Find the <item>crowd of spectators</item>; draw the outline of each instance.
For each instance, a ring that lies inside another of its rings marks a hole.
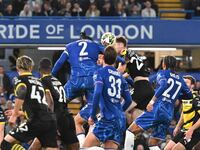
[[[194,10],[194,14],[192,15],[196,16],[200,16],[200,0],[183,0],[184,8],[186,10]],[[187,19],[190,19],[192,14],[188,13],[186,16]]]
[[[123,17],[130,16],[155,17],[157,16],[158,8],[156,4],[155,4],[153,0],[0,0],[0,16],[20,16],[24,17],[39,16],[84,16],[88,17],[109,16],[119,16]]]

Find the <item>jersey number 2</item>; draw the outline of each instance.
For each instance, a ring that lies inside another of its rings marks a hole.
[[[136,57],[132,57],[130,61],[132,64],[135,59],[137,70],[140,70],[143,66],[144,65],[142,61],[141,62],[140,58]]]
[[[79,56],[87,56],[88,54],[89,53],[85,51],[87,47],[87,42],[79,42],[78,45],[83,47],[81,49],[81,50],[79,54]]]

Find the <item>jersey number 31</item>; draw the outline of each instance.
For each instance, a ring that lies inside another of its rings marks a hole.
[[[115,77],[111,75],[110,77],[109,75],[109,81],[111,85],[111,88],[108,88],[108,95],[112,97],[115,97],[119,99],[121,98],[121,93],[120,95],[121,87],[121,79],[115,79]]]

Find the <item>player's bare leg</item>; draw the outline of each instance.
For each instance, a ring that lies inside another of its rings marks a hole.
[[[96,137],[91,131],[86,137],[85,142],[83,144],[83,148],[86,148],[96,146],[100,146],[100,142],[99,141]]]
[[[144,130],[137,125],[138,124],[132,123],[126,131],[126,136],[125,140],[124,149],[133,149],[134,145],[135,135],[143,131]]]
[[[133,121],[141,115],[144,111],[141,110],[137,108],[134,108],[132,112],[132,117],[131,115],[132,121]]]
[[[32,143],[30,147],[29,146],[29,150],[43,150],[41,149],[50,150],[58,150],[58,148],[53,148],[47,147],[49,148],[42,148],[41,145],[40,141],[36,138],[35,138]]]
[[[135,134],[137,134],[143,131],[143,129],[136,124],[134,123],[133,123],[129,126],[128,130]]]
[[[185,146],[183,144],[179,143],[177,143],[173,148],[172,150],[186,150]]]
[[[85,139],[85,131],[83,127],[83,126],[85,122],[85,120],[81,117],[79,113],[75,116],[74,120],[75,120],[76,131],[77,137],[79,141],[80,146],[81,148],[83,144]]]
[[[4,122],[0,122],[0,144],[1,144],[4,138],[4,129],[5,123]]]
[[[35,138],[32,143],[30,147],[29,146],[29,150],[41,150],[41,145],[40,141],[36,138]]]
[[[74,143],[66,146],[67,148],[67,150],[79,150],[79,143]]]
[[[39,141],[36,137],[29,148],[29,150],[42,150],[40,141]],[[72,143],[74,144],[66,145],[67,149],[68,150],[79,150],[79,143]]]
[[[117,144],[112,141],[106,141],[105,144],[104,148],[107,149],[117,150],[119,146]]]
[[[173,141],[171,139],[164,149],[165,150],[172,150],[172,148],[177,144]]]
[[[161,139],[151,137],[149,140],[149,145],[150,145],[149,149],[152,150],[160,150],[160,149],[157,145],[159,144],[160,140]]]
[[[19,143],[15,138],[8,134],[8,136],[7,134],[1,144],[1,150],[5,150],[12,149],[17,148],[15,147],[22,149],[20,150],[25,150],[25,148],[23,148],[20,144],[16,144]]]
[[[193,150],[198,150],[200,147],[200,141],[194,146]]]
[[[126,111],[126,116],[128,125],[129,125],[134,121],[133,118],[133,113],[135,109],[135,108],[137,105],[133,100],[132,103]]]
[[[45,148],[45,150],[58,150],[58,148]]]

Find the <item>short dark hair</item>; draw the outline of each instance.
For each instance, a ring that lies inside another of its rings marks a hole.
[[[193,76],[189,75],[182,76],[184,77],[182,78],[187,79],[191,81],[191,84],[194,84],[192,85],[196,84],[196,80]]]
[[[116,37],[116,43],[123,43],[126,48],[127,45],[127,41],[125,37],[123,36],[118,36],[120,37]]]
[[[52,66],[51,60],[48,58],[42,58],[39,63],[39,70],[42,71],[47,72],[51,72]]]
[[[176,69],[177,61],[176,63],[176,58],[173,56],[165,56],[163,60],[163,62],[166,66],[166,70],[167,69],[175,70]]]
[[[87,35],[85,31],[81,32],[80,33],[80,38],[83,39],[87,39],[93,41],[93,39]]]
[[[109,65],[113,65],[115,62],[117,57],[117,53],[114,47],[112,46],[108,46],[105,48],[104,55],[104,59],[105,63]]]

